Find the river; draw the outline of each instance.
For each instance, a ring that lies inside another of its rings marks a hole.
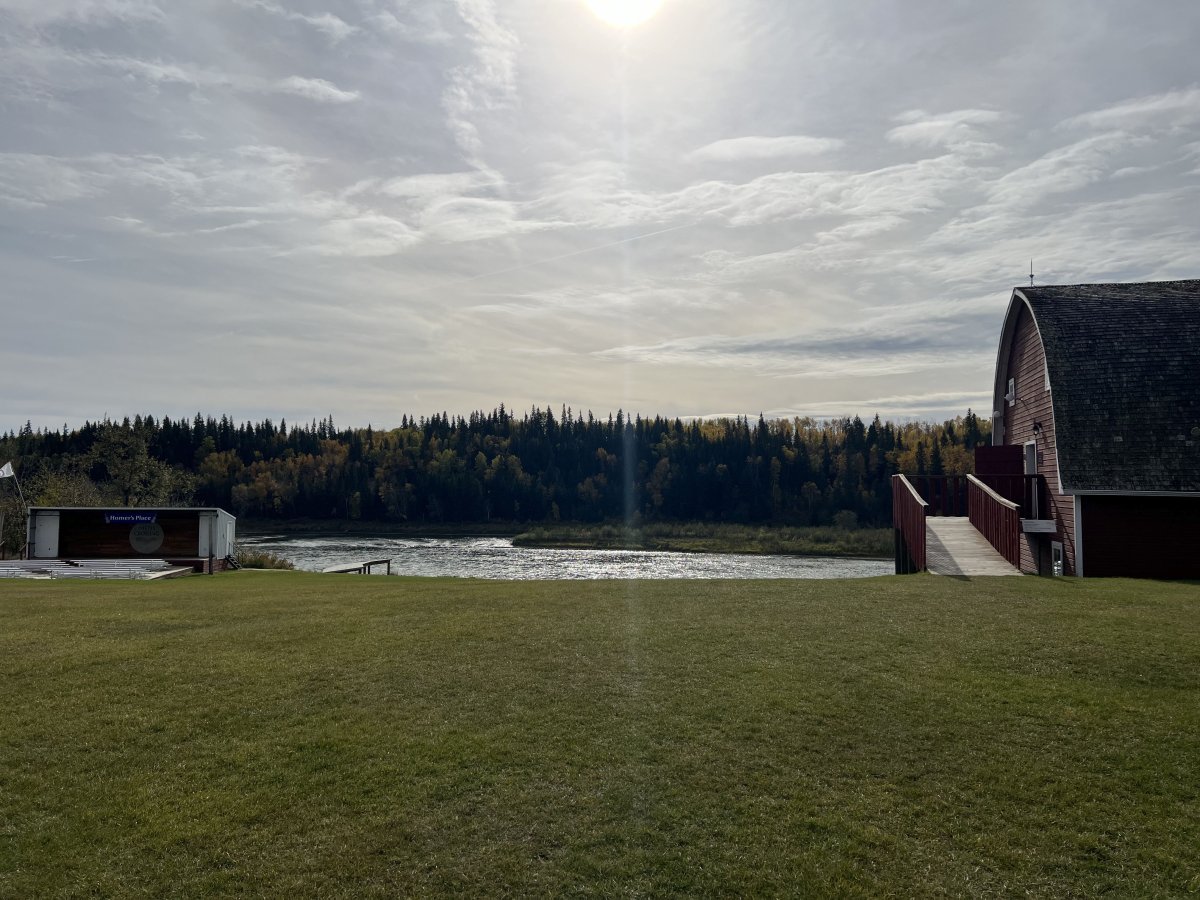
[[[508,580],[661,578],[666,579],[836,578],[867,577],[894,573],[892,560],[802,556],[526,548],[513,546],[509,538],[487,537],[426,538],[363,536],[311,536],[299,537],[262,535],[246,537],[241,543],[248,548],[268,550],[291,561],[300,570],[319,571],[330,566],[391,557],[393,575],[471,577]]]

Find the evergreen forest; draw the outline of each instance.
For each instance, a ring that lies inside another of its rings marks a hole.
[[[604,418],[536,407],[518,416],[501,406],[491,412],[408,418],[392,429],[337,428],[331,417],[306,423],[234,422],[229,417],[155,418],[149,415],[55,430],[26,427],[0,436],[0,463],[12,460],[30,505],[191,505],[223,507],[240,517],[428,524],[498,522],[698,521],[792,525],[890,525],[890,475],[971,472],[973,446],[988,439],[990,423],[972,413],[939,423],[811,419],[728,418],[705,420],[629,417],[622,412]],[[8,512],[9,529],[23,529],[23,513],[8,480],[0,482],[0,499]]]

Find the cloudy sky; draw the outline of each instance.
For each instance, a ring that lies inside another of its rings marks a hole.
[[[1011,287],[1026,282],[1031,256],[1039,283],[1200,277],[1200,5],[1193,0],[974,3],[939,0],[666,0],[644,25],[614,28],[581,0],[0,0],[0,429],[141,413],[306,419],[332,414],[339,424],[392,426],[405,414],[542,405],[687,416],[741,413],[934,417],[987,409],[999,326]]]

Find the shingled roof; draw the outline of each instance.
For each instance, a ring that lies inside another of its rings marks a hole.
[[[1013,295],[1024,297],[1033,313],[1045,352],[1053,405],[1060,479],[1064,491],[1200,492],[1200,280],[1123,284],[1090,284],[1020,288]]]

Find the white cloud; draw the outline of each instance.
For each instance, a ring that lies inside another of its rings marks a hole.
[[[473,58],[472,63],[456,67],[451,71],[449,83],[442,95],[442,105],[446,112],[449,130],[467,159],[477,162],[483,157],[483,146],[477,119],[483,114],[510,106],[515,97],[518,41],[516,34],[498,21],[494,0],[454,0],[456,9],[467,27]]]
[[[990,405],[992,398],[989,392],[952,392],[942,391],[923,393],[813,401],[800,405],[769,410],[766,414],[772,417],[803,417],[826,418],[858,415],[867,420],[877,413],[885,418],[926,418],[932,416],[962,416],[969,407],[983,418],[987,418]]]
[[[309,248],[312,252],[329,256],[365,257],[391,256],[419,242],[419,235],[401,221],[380,214],[368,213],[349,218],[333,219],[321,226],[318,235],[320,242]]]
[[[1048,196],[1076,191],[1101,180],[1118,167],[1113,164],[1124,152],[1148,143],[1149,138],[1120,132],[1109,132],[1087,138],[1054,150],[1026,165],[1009,172],[993,184],[988,192],[991,202],[1016,207],[1034,205]]]
[[[322,103],[346,103],[360,100],[360,94],[356,91],[346,91],[323,79],[290,76],[274,83],[273,88],[279,92],[291,94]]]
[[[399,9],[383,9],[371,15],[367,21],[368,27],[405,41],[436,45],[447,45],[453,42],[453,37],[442,21],[441,15],[443,4],[422,3],[401,5]]]
[[[98,52],[85,52],[48,48],[35,48],[25,51],[26,57],[36,59],[44,66],[71,69],[94,68],[116,73],[122,77],[119,84],[127,91],[130,78],[158,87],[165,85],[185,85],[200,91],[211,90],[229,90],[253,93],[275,93],[292,95],[323,103],[346,103],[360,100],[360,92],[345,90],[326,80],[293,75],[276,79],[268,79],[257,75],[153,58],[144,58]],[[94,76],[71,78],[68,82],[72,90],[84,90],[95,87]],[[203,136],[191,131],[192,139]]]
[[[63,21],[93,23],[111,20],[135,22],[140,21],[161,21],[165,19],[165,15],[156,0],[3,0],[0,4],[0,10],[12,13],[35,25],[43,25]]]
[[[936,115],[920,110],[910,111],[895,117],[901,124],[891,129],[885,136],[887,140],[901,145],[928,147],[951,147],[977,144],[981,147],[991,148],[995,145],[985,145],[979,142],[980,131],[976,126],[997,122],[1004,116],[995,110],[965,109]]]
[[[710,162],[722,162],[787,158],[824,154],[844,147],[844,140],[794,135],[773,137],[749,136],[719,140],[691,152],[687,158],[692,160]]]
[[[612,347],[593,353],[597,358],[656,366],[694,366],[734,370],[741,369],[752,370],[775,379],[841,379],[851,372],[857,377],[891,377],[953,368],[978,361],[980,348],[944,346],[941,341],[931,346],[862,342],[856,343],[803,336],[754,335],[742,337],[709,334],[663,341],[655,344],[635,344]]]
[[[324,34],[336,43],[356,33],[358,29],[332,13],[325,12],[314,15],[308,15],[287,9],[269,0],[238,0],[245,6],[257,8],[290,21],[302,22]]]
[[[1156,94],[1125,101],[1097,110],[1074,116],[1063,123],[1065,127],[1080,126],[1098,129],[1135,129],[1141,126],[1156,124],[1178,127],[1200,121],[1200,87],[1191,87]]]
[[[830,216],[853,216],[867,218],[910,216],[943,208],[955,192],[978,190],[991,170],[975,163],[969,155],[953,153],[868,171],[775,172],[743,182],[703,181],[672,191],[640,190],[630,186],[627,172],[618,163],[591,161],[559,169],[548,179],[534,207],[574,224],[608,227],[686,220],[717,219],[738,227]]]
[[[494,188],[502,186],[503,182],[493,173],[477,171],[468,172],[432,173],[402,176],[389,179],[378,185],[377,189],[381,193],[391,197],[430,200],[450,196],[455,196],[485,188]]]
[[[458,197],[443,199],[429,205],[421,214],[421,230],[427,237],[448,241],[471,241],[541,230],[548,226],[539,222],[520,219],[516,205],[508,201],[496,199]]]
[[[0,200],[25,208],[37,208],[99,195],[103,190],[102,179],[78,169],[67,160],[49,156],[21,153],[2,153],[0,157]]]

